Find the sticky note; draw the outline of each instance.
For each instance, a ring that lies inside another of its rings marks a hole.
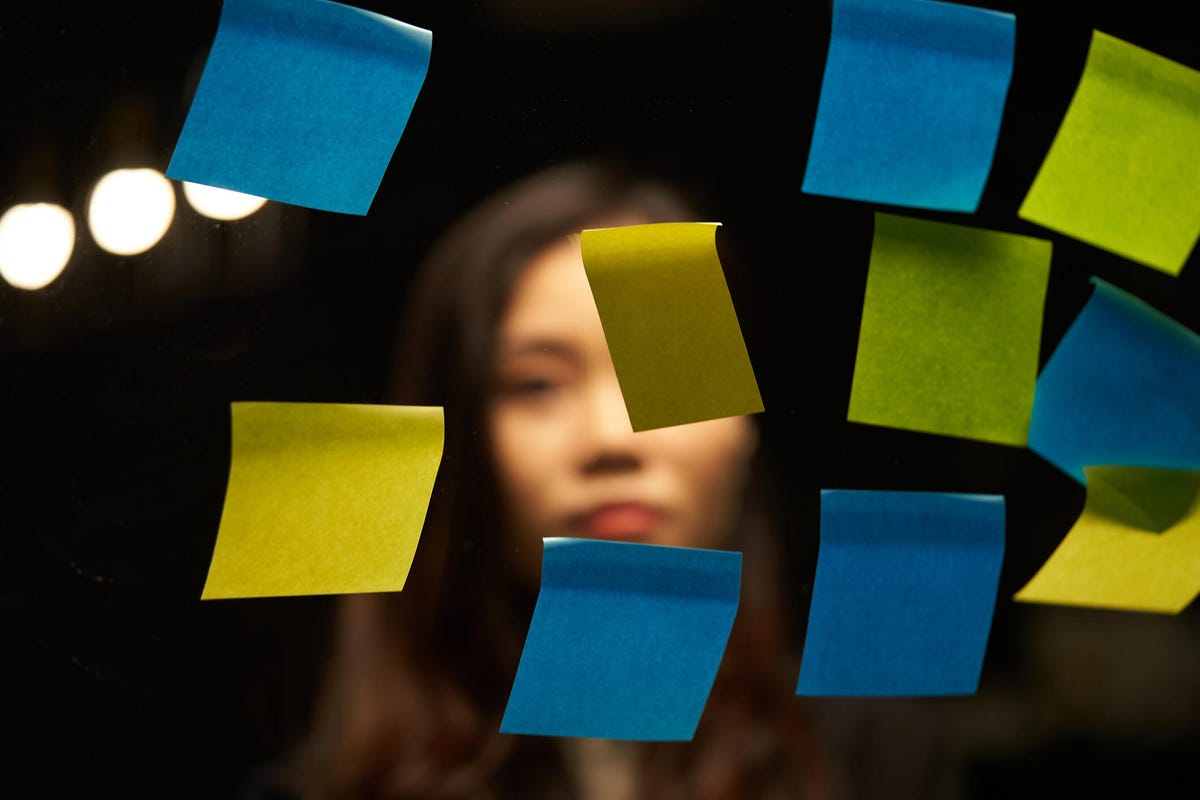
[[[298,206],[361,215],[367,212],[406,125],[427,72],[432,42],[431,32],[370,12],[325,0],[223,0],[218,29],[167,172],[168,177],[239,191]]]
[[[1200,72],[1098,31],[1094,31],[1083,74],[1051,148],[1018,212],[1022,218],[1175,276],[1181,271],[1200,234],[1200,114]]]
[[[443,415],[440,407],[254,402],[232,403],[232,454],[228,486],[210,571],[202,595],[203,599],[393,591],[403,588],[418,542],[443,449]]]
[[[797,690],[798,695],[870,696],[962,695],[976,692],[992,620],[1004,548],[1005,513],[1003,496],[922,492],[822,490],[818,560]]]
[[[851,421],[1017,446],[1026,444],[1037,371],[1041,328],[1051,255],[1050,242],[1025,236],[877,213],[848,412]]]
[[[977,209],[991,166],[1013,67],[1016,19],[1010,14],[932,0],[835,0],[830,42],[802,191],[807,193],[902,206],[969,212]]]
[[[1093,277],[1094,291],[1050,357],[1037,380],[1028,446],[1035,452],[1083,484],[1084,466],[1113,464],[1200,470],[1200,336],[1116,286]]]
[[[1200,591],[1200,472],[1140,467],[1086,466],[1087,498],[1083,512],[1054,553],[1028,583],[1014,596],[1017,601],[1175,614],[1187,607]]]
[[[541,587],[500,731],[510,733],[650,741],[690,741],[712,686],[735,616],[739,598],[741,553],[594,540],[551,538],[544,541]]]
[[[762,401],[716,248],[716,223],[659,223],[582,231],[581,240],[582,256],[632,427],[636,431],[763,411]]]

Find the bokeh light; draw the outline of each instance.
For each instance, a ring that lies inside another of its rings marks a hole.
[[[147,168],[134,169],[118,169],[102,177],[97,183],[92,193],[88,209],[88,222],[90,230],[98,245],[105,250],[118,255],[134,255],[150,249],[163,237],[171,223],[175,210],[175,195],[173,186],[161,172]]]
[[[73,217],[67,209],[53,203],[31,203],[12,206],[0,219],[0,274],[10,285],[27,290],[41,289],[55,280],[63,271],[73,251],[76,233]]]
[[[183,191],[190,205],[199,213],[210,218],[223,221],[230,221],[244,218],[258,210],[266,203],[266,198],[221,188],[184,181]]]

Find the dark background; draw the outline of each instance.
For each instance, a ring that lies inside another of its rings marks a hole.
[[[777,508],[792,539],[792,573],[804,613],[815,561],[818,488],[876,488],[1003,493],[1008,501],[1008,544],[988,655],[977,697],[919,701],[934,733],[960,750],[971,796],[1002,797],[1042,788],[1110,793],[1192,785],[1200,740],[1200,618],[1194,608],[1174,617],[1018,605],[1009,600],[1059,542],[1083,505],[1083,490],[1030,451],[845,422],[875,206],[800,193],[829,34],[830,4],[660,0],[354,3],[434,31],[429,75],[369,215],[355,218],[272,204],[246,220],[222,224],[199,217],[178,193],[177,219],[162,242],[146,254],[121,259],[98,250],[82,220],[93,181],[115,166],[166,166],[219,19],[218,1],[194,2],[9,2],[0,13],[0,205],[52,199],[76,213],[76,251],[62,277],[38,293],[0,286],[0,774],[47,797],[122,791],[128,797],[229,798],[250,768],[279,754],[302,733],[327,634],[330,597],[199,602],[220,516],[229,459],[229,402],[249,400],[384,402],[395,322],[411,270],[442,228],[473,201],[533,169],[576,155],[614,155],[683,185],[734,240],[747,284],[734,287],[767,410],[762,420],[783,491]],[[994,2],[985,5],[1018,15],[1015,69],[991,177],[976,215],[884,210],[1049,238],[1055,245],[1042,342],[1043,363],[1089,295],[1091,274],[1123,287],[1194,329],[1200,328],[1200,266],[1196,254],[1176,279],[1027,223],[1015,215],[1077,86],[1093,27],[1197,68],[1200,48],[1186,3]]]

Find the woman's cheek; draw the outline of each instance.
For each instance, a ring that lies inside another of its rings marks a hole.
[[[497,475],[508,505],[514,515],[522,517],[541,506],[546,484],[552,473],[552,452],[555,439],[552,418],[542,409],[535,413],[525,407],[511,407],[499,411],[493,418]]]

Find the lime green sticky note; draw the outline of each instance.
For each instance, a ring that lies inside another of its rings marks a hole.
[[[632,426],[637,431],[762,411],[763,404],[716,249],[716,223],[659,223],[582,231],[581,242],[583,260]]]
[[[1095,30],[1083,74],[1056,138],[1018,213],[1023,218],[1172,275],[1180,273],[1200,234],[1200,83],[1200,72]]]
[[[1084,467],[1088,494],[1082,514],[1049,559],[1015,597],[1017,601],[1178,614],[1200,593],[1200,471],[1177,470],[1140,467]]]
[[[1026,444],[1034,394],[1044,302],[1049,273],[1051,243],[1037,238],[877,213],[848,413],[850,421],[1019,446]]]
[[[419,539],[443,449],[443,413],[441,407],[291,403],[241,402],[232,404],[232,456],[227,492],[215,549],[202,599],[393,591],[403,588]]]

